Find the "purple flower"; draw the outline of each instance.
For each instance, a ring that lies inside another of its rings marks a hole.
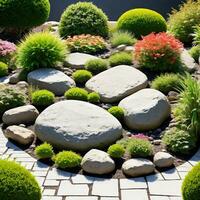
[[[149,138],[149,137],[141,133],[140,133],[136,135],[132,135],[133,138],[139,139],[143,139],[148,140]]]
[[[5,57],[10,55],[16,51],[16,45],[13,43],[6,41],[4,41],[0,39],[0,56]]]

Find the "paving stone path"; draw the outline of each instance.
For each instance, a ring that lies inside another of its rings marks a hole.
[[[143,177],[127,179],[107,179],[84,176],[85,175],[74,174],[53,168],[52,168],[38,161],[6,139],[3,134],[1,127],[0,130],[0,158],[5,159],[10,158],[8,159],[14,160],[24,166],[34,174],[42,188],[43,194],[42,200],[181,200],[181,186],[183,178],[192,167],[194,165],[200,160],[200,149],[189,161],[178,167],[164,172]]]

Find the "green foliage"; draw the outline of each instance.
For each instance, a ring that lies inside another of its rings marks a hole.
[[[70,151],[63,151],[59,153],[54,157],[56,158],[54,158],[56,166],[63,169],[68,168],[74,168],[79,167],[81,163],[82,157],[74,152]]]
[[[53,148],[52,145],[49,144],[45,142],[45,143],[42,144],[36,147],[34,153],[35,151],[35,155],[38,157],[36,158],[43,159],[52,158],[54,154]]]
[[[108,19],[101,9],[97,8],[96,6],[91,3],[87,2],[78,2],[78,3],[68,6],[66,10],[64,12],[61,17],[59,28],[59,32],[61,36],[61,37],[65,38],[68,36],[78,35],[85,34],[98,35],[103,37],[107,37],[108,35]]]
[[[2,160],[0,160],[0,199],[3,200],[40,200],[41,198],[41,190],[39,185],[33,175],[27,170],[23,167],[16,163],[12,161]]]
[[[113,33],[110,39],[111,45],[114,47],[116,47],[123,44],[126,45],[132,46],[136,41],[136,40],[132,34],[127,31],[117,31]]]
[[[30,34],[20,45],[18,50],[17,61],[21,67],[22,67],[30,71],[40,68],[52,68],[56,66],[57,62],[61,62],[64,61],[65,56],[67,52],[66,53],[66,48],[62,40],[50,33],[46,32],[42,32],[38,33]]]
[[[74,79],[77,84],[85,84],[91,77],[92,79],[92,73],[90,71],[84,70],[78,70],[72,74],[73,79]]]
[[[187,174],[182,184],[182,194],[183,200],[195,200],[199,199],[200,189],[200,163],[199,163],[193,167],[191,171]]]
[[[149,34],[153,32],[157,33],[158,32],[165,32],[167,29],[167,27],[165,19],[158,13],[152,10],[148,9],[139,8],[137,9],[130,10],[126,12],[118,19],[117,24],[118,29],[127,31],[132,32],[135,36],[137,38],[141,38],[141,36],[144,36]]]
[[[132,55],[129,53],[123,52],[119,52],[121,53],[116,53],[110,56],[109,61],[111,67],[117,66],[120,65],[132,65]]]
[[[77,100],[87,101],[88,96],[88,92],[84,89],[76,87],[74,88],[72,88],[66,91],[64,95],[66,99],[70,99]]]
[[[190,54],[196,62],[199,62],[200,52],[200,45],[196,45],[198,46],[193,46],[189,51]]]
[[[0,77],[6,76],[8,73],[8,65],[2,62],[0,62]]]
[[[124,116],[124,111],[121,107],[117,106],[114,106],[110,108],[109,107],[108,112],[118,119],[119,120],[123,120]]]
[[[131,156],[134,157],[147,157],[151,156],[153,152],[153,148],[151,144],[147,139],[142,139],[134,138],[132,139],[128,142],[128,144],[127,149]]]
[[[190,152],[196,148],[197,140],[196,136],[192,133],[191,133],[186,130],[182,130],[178,128],[172,128],[168,131],[167,131],[162,139],[163,142],[166,146],[168,150],[174,153],[179,154],[186,155],[192,153]]]
[[[151,87],[162,92],[162,93],[167,94],[171,91],[179,91],[181,87],[181,77],[179,75],[175,74],[163,74],[155,78],[152,82]]]
[[[31,100],[33,105],[41,107],[46,107],[54,103],[55,99],[55,95],[51,92],[47,90],[38,90],[34,92],[31,95]]]
[[[192,41],[193,36],[192,36],[195,30],[195,26],[199,25],[200,23],[200,1],[187,0],[185,3],[180,6],[179,10],[173,10],[172,13],[169,18],[168,23],[168,29],[170,33],[171,33],[177,38],[181,41],[185,43],[191,43]]]
[[[98,93],[94,92],[93,92],[89,94],[88,95],[88,102],[93,103],[99,103],[100,101],[100,95]]]
[[[1,19],[0,23],[0,27],[25,29],[30,28],[41,25],[42,24],[48,19],[50,11],[50,5],[49,0],[39,0],[41,1],[35,0],[19,0],[21,1],[15,0],[1,0],[0,3],[0,11],[1,9],[0,15],[0,19]]]
[[[86,69],[94,74],[97,74],[101,72],[106,70],[108,67],[108,62],[105,60],[98,58],[100,59],[92,59],[86,62],[85,67]]]
[[[124,155],[125,151],[124,147],[119,144],[114,144],[109,147],[107,152],[111,157],[116,158],[120,158]]]

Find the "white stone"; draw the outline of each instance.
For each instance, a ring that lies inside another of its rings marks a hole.
[[[86,102],[73,100],[66,100],[54,104],[49,107],[40,114],[36,121],[35,126],[35,130],[36,134],[41,141],[46,141],[59,148],[82,151],[88,150],[92,148],[106,146],[114,142],[121,136],[122,132],[122,127],[118,120],[109,113],[103,109],[95,105]]]
[[[154,159],[154,164],[158,167],[162,168],[163,167],[168,167],[172,166],[174,162],[174,158],[171,154],[164,152],[157,152],[154,156],[153,161]]]
[[[147,190],[143,189],[137,189],[135,190],[121,190],[121,200],[134,200],[132,199],[141,200],[149,200]]]
[[[119,106],[123,108],[125,112],[125,124],[131,129],[133,129],[143,131],[149,130],[157,128],[170,116],[171,110],[170,104],[166,96],[159,91],[158,91],[154,89],[143,89],[122,100],[119,104]]]
[[[111,172],[115,169],[115,163],[106,152],[100,150],[94,149],[93,149],[86,153],[82,160],[81,165],[83,170],[86,172],[93,174],[107,174]]]
[[[67,89],[68,90],[70,88],[75,86],[75,84],[74,80],[62,72],[58,70],[51,68],[45,68],[41,69],[35,70],[29,73],[27,79],[28,79],[28,83],[39,88],[40,89],[46,89],[52,92],[56,95],[63,95]]]
[[[127,96],[132,94],[146,87],[148,83],[147,80],[148,80],[145,74],[138,70],[130,66],[122,65],[121,65],[109,69],[91,78],[86,84],[86,88],[90,91],[94,91],[99,93],[101,98],[101,101],[109,103],[115,102],[120,100]]]

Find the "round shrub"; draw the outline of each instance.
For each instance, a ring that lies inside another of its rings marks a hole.
[[[190,154],[196,147],[197,143],[197,139],[193,133],[191,131],[191,133],[185,130],[182,130],[178,128],[173,128],[168,131],[167,131],[162,139],[163,142],[166,146],[168,150],[176,154],[180,154],[185,155]]]
[[[61,17],[59,28],[59,32],[61,36],[61,37],[65,38],[68,36],[78,35],[85,34],[98,35],[103,37],[107,37],[108,35],[108,19],[101,9],[97,8],[96,6],[91,3],[87,2],[78,2],[78,3],[68,6],[66,10],[64,12]]]
[[[63,169],[68,168],[74,168],[79,167],[81,163],[82,157],[74,152],[70,151],[63,151],[59,153],[54,157],[56,158],[54,158],[56,166]]]
[[[121,53],[116,53],[110,56],[109,61],[111,67],[117,66],[120,65],[132,65],[132,55],[129,53],[123,52],[119,52]]]
[[[158,13],[152,10],[148,9],[139,8],[137,9],[130,10],[126,12],[118,19],[117,24],[118,29],[127,31],[131,32],[138,38],[149,34],[153,32],[165,32],[167,29],[167,27],[165,19]]]
[[[49,144],[45,142],[45,143],[42,144],[36,147],[34,152],[36,153],[34,154],[38,157],[36,158],[43,159],[52,158],[54,154],[53,147]]]
[[[37,106],[46,107],[54,103],[55,99],[55,97],[54,93],[51,92],[47,90],[38,90],[34,92],[31,95],[31,100],[33,105]]]
[[[101,72],[106,70],[107,68],[108,70],[108,62],[105,60],[98,58],[100,59],[92,59],[86,62],[85,67],[86,69],[94,74],[97,74]]]
[[[175,74],[165,74],[161,75],[155,78],[152,82],[151,87],[162,92],[163,93],[167,95],[170,91],[176,91],[178,92],[181,88],[182,83],[181,78],[179,75]]]
[[[2,62],[0,62],[0,77],[6,76],[8,73],[8,65]]]
[[[23,167],[16,163],[12,161],[4,160],[0,160],[0,199],[5,200],[41,200],[41,190],[39,185],[33,175],[27,170]]]
[[[74,79],[77,84],[85,84],[91,77],[92,79],[92,73],[90,71],[84,70],[78,70],[72,74],[73,79]]]
[[[109,110],[108,108],[108,112],[118,119],[119,120],[123,120],[124,116],[124,111],[121,107],[117,106],[115,106],[111,107]]]
[[[89,94],[88,95],[88,102],[93,103],[99,103],[100,101],[100,95],[98,93],[94,92],[93,92]]]
[[[189,53],[197,63],[199,62],[200,52],[200,45],[196,45],[198,46],[193,46],[189,51]]]
[[[181,63],[181,58],[180,58],[183,47],[182,43],[173,37],[173,36],[166,33],[160,33],[156,34],[152,33],[144,37],[135,44],[135,50],[134,57],[135,59],[142,68],[148,69],[152,71],[157,71],[161,72],[168,71],[177,71],[180,69]]]
[[[199,183],[200,177],[200,163],[199,163],[193,167],[186,176],[182,184],[182,194],[183,200],[197,200],[199,198],[200,190],[200,181]]]
[[[84,89],[76,87],[74,88],[72,88],[66,91],[64,95],[66,99],[70,99],[77,100],[87,101],[88,96],[88,92]]]
[[[30,71],[40,68],[52,68],[56,66],[57,62],[63,62],[66,54],[66,48],[62,40],[50,33],[46,32],[41,32],[39,33],[35,33],[28,36],[20,45],[18,50],[17,61],[21,67],[25,68]]]
[[[119,144],[114,144],[109,147],[107,152],[111,157],[116,158],[121,158],[124,154],[125,153],[125,149]]]
[[[142,139],[134,138],[132,139],[128,142],[128,144],[127,149],[131,156],[134,157],[147,157],[151,156],[153,152],[153,148],[151,144],[147,139]]]
[[[41,1],[35,0],[19,0],[21,1],[15,0],[1,0],[0,3],[0,11],[1,9],[0,15],[0,19],[1,19],[0,23],[0,27],[16,28],[23,29],[31,28],[42,24],[48,19],[50,11],[50,5],[49,0],[39,0]]]

